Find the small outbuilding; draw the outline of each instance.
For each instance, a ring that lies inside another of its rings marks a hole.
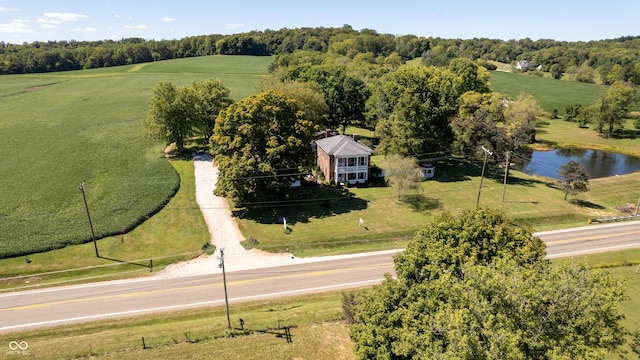
[[[425,179],[433,178],[435,176],[435,172],[436,166],[431,163],[425,163],[420,165],[420,168]]]

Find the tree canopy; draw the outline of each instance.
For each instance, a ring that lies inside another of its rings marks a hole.
[[[579,163],[573,160],[561,166],[558,172],[562,179],[560,181],[560,186],[564,193],[564,200],[566,200],[568,194],[575,194],[588,191],[589,174],[587,174],[585,168]]]
[[[620,81],[616,81],[602,96],[597,99],[595,104],[590,107],[591,120],[599,133],[603,133],[605,127],[608,127],[607,136],[612,137],[616,129],[624,126],[624,121],[629,115],[629,108],[632,103],[637,100],[636,88],[630,84]]]
[[[215,119],[219,112],[232,103],[229,96],[230,90],[220,81],[216,79],[210,79],[193,83],[187,86],[177,87],[167,81],[158,83],[152,90],[152,97],[149,104],[148,116],[143,122],[147,136],[163,141],[168,144],[176,142],[177,151],[182,152],[186,138],[196,135],[207,138],[211,136]]]
[[[348,75],[344,67],[335,65],[330,66],[322,65],[307,65],[290,67],[286,75],[288,79],[306,82],[312,82],[318,84],[323,91],[325,102],[328,107],[326,123],[326,128],[335,128],[342,127],[343,133],[347,126],[363,124],[364,120],[365,103],[369,95],[369,90],[361,79]]]
[[[411,157],[405,157],[395,154],[385,156],[384,162],[385,166],[385,178],[388,182],[396,187],[396,200],[400,201],[403,194],[411,190],[420,190],[420,183],[424,178],[421,170],[416,159]]]
[[[185,138],[191,134],[192,126],[182,112],[188,108],[179,93],[181,91],[168,81],[164,81],[157,84],[152,90],[152,97],[149,105],[148,116],[144,121],[144,126],[147,136],[163,141],[167,144],[175,143],[179,152],[183,149]]]
[[[505,216],[494,210],[479,208],[456,215],[444,212],[417,233],[405,250],[393,259],[397,278],[387,275],[382,283],[364,291],[355,306],[354,323],[350,330],[357,357],[363,359],[574,359],[601,358],[608,352],[616,351],[624,341],[625,330],[620,323],[622,317],[617,305],[625,299],[623,281],[613,278],[603,271],[588,270],[584,264],[570,262],[554,265],[545,259],[544,243],[526,230],[513,227]]]
[[[567,78],[575,80],[610,84],[619,80],[640,85],[640,60],[637,53],[640,48],[640,36],[628,36],[612,39],[582,42],[570,42],[547,39],[532,40],[528,38],[517,40],[506,40],[481,38],[465,39],[449,39],[433,37],[420,37],[409,34],[401,36],[379,33],[372,29],[355,30],[349,25],[334,28],[320,27],[285,28],[277,30],[252,31],[244,33],[227,35],[217,34],[196,35],[174,40],[150,40],[139,38],[127,38],[120,40],[82,41],[53,41],[16,44],[0,42],[0,74],[9,74],[63,71],[125,65],[179,58],[220,54],[237,55],[288,55],[296,51],[303,51],[330,54],[335,58],[347,58],[354,59],[360,54],[369,53],[375,58],[388,57],[395,53],[402,61],[422,57],[424,65],[447,66],[452,60],[460,58],[470,59],[487,68],[493,66],[489,61],[514,64],[517,60],[528,60],[532,66],[517,70],[540,75],[544,72],[551,72],[554,78]]]
[[[292,181],[300,177],[301,172],[310,171],[314,163],[314,156],[311,145],[313,135],[318,129],[311,121],[307,120],[296,101],[279,92],[268,90],[247,98],[230,106],[218,115],[210,142],[215,162],[219,169],[219,176],[215,191],[216,195],[228,197],[240,206],[249,206],[251,202],[258,202],[283,199]]]
[[[404,66],[381,77],[375,87],[373,100],[369,102],[370,111],[377,119],[376,134],[380,139],[379,151],[384,154],[418,155],[438,151],[448,150],[453,140],[450,120],[458,110],[458,100],[463,93],[470,91],[481,93],[488,93],[488,72],[467,59],[455,59],[447,68],[431,66]]]
[[[447,149],[452,139],[448,121],[457,109],[457,95],[454,90],[454,76],[448,69],[433,67],[422,67],[404,66],[383,76],[377,85],[373,104],[375,114],[378,119],[375,132],[380,140],[379,151],[383,154],[417,155]]]

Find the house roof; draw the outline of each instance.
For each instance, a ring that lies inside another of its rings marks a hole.
[[[342,135],[337,135],[323,139],[321,139],[316,141],[317,146],[324,150],[328,155],[341,156],[372,155],[373,150],[348,136]]]

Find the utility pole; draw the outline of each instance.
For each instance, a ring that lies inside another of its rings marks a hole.
[[[636,207],[635,212],[635,216],[639,215],[638,214],[638,212],[640,205],[640,199],[639,197]]]
[[[482,145],[482,149],[484,152],[484,157],[482,170],[479,188],[477,198],[476,207],[478,206],[480,199],[483,181],[485,170],[488,155],[492,155],[492,152],[487,149],[483,146]]]
[[[99,254],[95,237],[94,229],[92,223],[88,206],[84,190],[85,181],[83,181],[79,188],[82,194],[86,211],[91,231],[96,257],[100,258]]]
[[[224,293],[226,309],[226,314],[228,325],[228,329],[231,329],[230,317],[229,312],[229,308],[227,292],[226,277],[224,262],[224,248],[220,248],[220,267],[222,268]]]
[[[503,185],[502,202],[504,202],[505,195],[506,189],[506,185],[509,171],[510,165],[510,163],[511,151],[508,151],[507,154],[505,169],[505,172]]]

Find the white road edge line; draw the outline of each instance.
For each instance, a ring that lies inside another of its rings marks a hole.
[[[640,243],[635,243],[633,244],[628,244],[606,247],[599,248],[584,250],[574,251],[563,253],[548,255],[547,258],[565,257],[570,256],[589,253],[596,253],[616,249],[636,247],[640,246]]]
[[[0,333],[4,331],[16,329],[65,323],[112,317],[118,317],[142,313],[166,311],[190,307],[196,307],[215,304],[224,302],[224,300],[212,300],[214,301],[198,302],[194,303],[136,310],[93,315],[78,317],[39,322],[28,324],[23,324],[4,327],[0,327]],[[349,287],[374,283],[380,283],[384,278],[368,280],[357,282],[324,286],[319,287],[285,291],[281,292],[255,295],[233,298],[228,299],[231,301],[236,300],[247,300],[264,297],[269,297],[321,290],[343,287]]]

